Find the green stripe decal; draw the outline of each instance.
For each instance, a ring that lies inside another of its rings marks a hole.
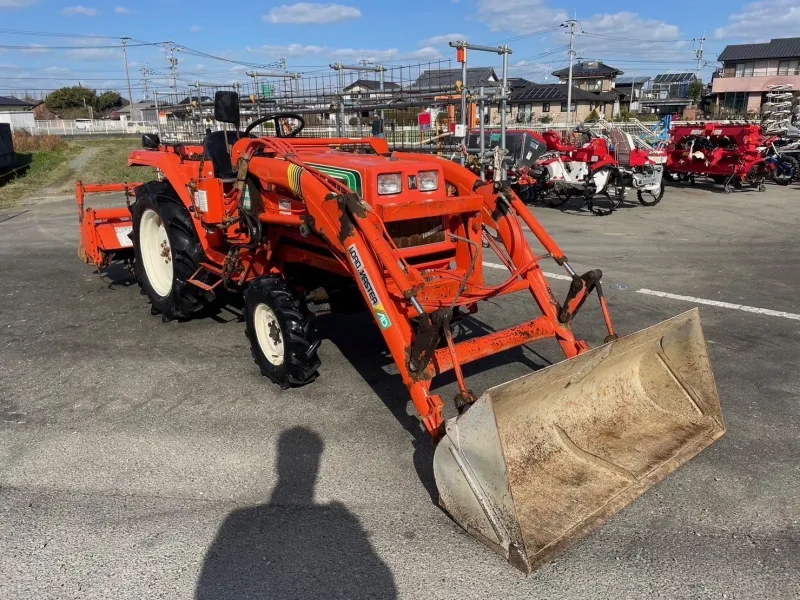
[[[362,181],[361,174],[357,171],[344,169],[323,165],[311,163],[307,164],[323,173],[340,181],[345,184],[349,188],[360,196],[363,196]]]

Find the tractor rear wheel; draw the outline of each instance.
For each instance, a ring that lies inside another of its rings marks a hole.
[[[151,181],[136,188],[136,202],[132,205],[133,220],[134,266],[135,274],[143,293],[148,296],[154,313],[160,313],[164,321],[180,318],[188,318],[206,306],[213,297],[188,281],[199,267],[204,255],[190,215],[168,182]]]
[[[250,342],[253,357],[262,374],[285,389],[291,386],[300,386],[310,383],[317,377],[320,364],[318,353],[320,342],[312,321],[312,316],[303,299],[293,293],[284,279],[273,276],[267,276],[254,280],[244,292],[246,334]]]

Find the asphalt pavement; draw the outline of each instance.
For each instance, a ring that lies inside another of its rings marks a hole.
[[[433,503],[432,453],[376,328],[366,316],[320,317],[322,374],[311,386],[280,392],[257,373],[235,306],[207,319],[165,323],[152,315],[137,286],[119,270],[104,278],[76,258],[77,220],[73,202],[40,203],[0,213],[0,599],[271,598],[490,598],[593,599],[800,598],[800,283],[800,188],[769,186],[766,194],[748,190],[726,195],[710,187],[670,187],[658,207],[626,206],[610,217],[595,217],[581,210],[533,209],[578,269],[601,268],[611,308],[621,333],[639,330],[699,304],[729,433],[592,534],[527,578],[465,533]],[[469,385],[477,392],[560,359],[556,344],[542,343],[487,359],[466,369]],[[467,326],[478,332],[530,319],[537,311],[529,298],[519,295],[486,305]],[[597,304],[590,300],[580,312],[575,329],[593,345],[605,336]],[[452,398],[456,388],[451,377],[438,386],[444,398]],[[553,279],[554,291],[563,298],[569,282]],[[502,270],[488,268],[487,277],[501,280]]]

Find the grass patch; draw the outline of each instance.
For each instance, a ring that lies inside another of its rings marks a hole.
[[[83,166],[79,167],[75,174],[75,178],[87,183],[122,183],[130,181],[147,181],[155,178],[154,169],[145,167],[127,167],[127,161],[132,150],[141,149],[141,142],[140,137],[121,139],[102,139],[76,142],[83,148],[97,148],[95,152]]]
[[[40,151],[18,154],[18,164],[29,164],[28,171],[0,187],[0,208],[8,208],[13,206],[22,198],[33,195],[49,195],[61,189],[64,181],[70,175],[69,161],[81,151],[76,145],[67,145],[64,149]]]
[[[13,146],[16,153],[24,153],[46,151],[58,151],[67,150],[70,146],[69,142],[60,136],[50,135],[32,135],[23,131],[13,133]]]
[[[148,167],[127,167],[127,161],[132,150],[141,149],[140,137],[120,139],[101,138],[89,140],[67,141],[57,136],[33,136],[22,134],[13,136],[19,164],[29,164],[28,171],[0,187],[0,208],[10,208],[25,198],[72,194],[76,179],[88,184],[97,183],[123,183],[133,181],[147,181],[155,179],[155,170]],[[85,162],[78,160],[74,169],[70,164],[71,160],[88,151],[93,152]]]

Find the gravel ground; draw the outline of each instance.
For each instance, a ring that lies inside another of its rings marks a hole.
[[[573,210],[533,209],[578,268],[603,268],[611,308],[622,333],[640,329],[692,307],[693,302],[641,294],[640,288],[783,312],[780,316],[715,306],[700,307],[728,429],[726,436],[588,537],[527,578],[467,535],[432,503],[431,445],[421,433],[376,328],[364,316],[320,318],[322,375],[309,387],[280,392],[257,374],[235,309],[198,321],[162,324],[132,283],[119,275],[103,279],[76,259],[77,223],[73,202],[56,202],[0,213],[0,574],[0,598],[215,598],[589,598],[759,598],[800,598],[800,373],[800,321],[797,295],[800,282],[800,189],[770,186],[765,194],[748,191],[727,195],[700,187],[671,187],[658,207],[629,206],[607,219]],[[552,344],[497,355],[467,369],[469,383],[477,392],[560,358]],[[502,326],[531,318],[531,300],[515,297],[482,310],[475,325]],[[594,345],[605,337],[599,312],[590,301],[575,326]],[[439,391],[448,399],[456,391],[452,379],[444,379]],[[566,281],[552,282],[558,297],[566,294]]]

